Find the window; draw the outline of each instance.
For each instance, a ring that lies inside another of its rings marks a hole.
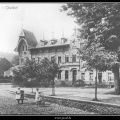
[[[26,61],[25,62],[29,61],[29,58],[27,57],[26,56],[24,60]]]
[[[81,73],[81,79],[84,80],[85,80],[85,73]]]
[[[59,69],[58,75],[58,79],[61,79],[61,71]]]
[[[58,56],[58,63],[62,62],[61,61],[61,56]]]
[[[54,44],[54,42],[55,41],[51,40],[51,44]]]
[[[22,65],[24,61],[22,57],[21,59],[21,63]]]
[[[90,80],[93,81],[93,73],[90,73]]]
[[[112,81],[112,73],[108,73],[108,81]]]
[[[40,57],[38,57],[38,63],[40,63]]]
[[[26,52],[27,50],[27,44],[26,46]]]
[[[69,62],[69,56],[67,54],[65,57],[65,62]]]
[[[26,52],[24,52],[24,55],[26,55]]]
[[[23,47],[23,52],[24,50],[24,45]]]
[[[72,55],[72,62],[76,62],[76,55]]]
[[[52,55],[51,60],[55,60],[55,56],[53,56]]]
[[[68,70],[66,70],[65,73],[65,79],[68,79]]]

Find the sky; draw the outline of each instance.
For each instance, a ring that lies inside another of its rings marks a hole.
[[[0,51],[4,52],[15,53],[14,50],[17,45],[17,44],[21,30],[22,28],[30,31],[34,34],[38,42],[39,42],[41,38],[42,40],[44,35],[44,39],[49,40],[54,36],[54,38],[59,39],[63,36],[63,32],[64,33],[64,37],[69,38],[70,38],[74,31],[73,29],[75,28],[76,24],[74,21],[75,21],[75,18],[70,17],[72,16],[67,16],[66,12],[60,12],[59,8],[60,10],[61,5],[66,4],[64,3],[8,3],[0,3]]]

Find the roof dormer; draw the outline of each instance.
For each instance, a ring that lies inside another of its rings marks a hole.
[[[52,39],[51,41],[51,45],[55,44],[57,41],[56,39]]]
[[[61,43],[64,43],[68,40],[66,38],[61,38]]]
[[[47,44],[49,42],[46,40],[40,40],[41,46],[43,46]]]

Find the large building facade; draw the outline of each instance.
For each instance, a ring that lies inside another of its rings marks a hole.
[[[65,84],[72,85],[76,80],[81,79],[85,81],[85,83],[90,84],[91,82],[91,84],[95,82],[96,72],[95,70],[89,71],[82,67],[84,64],[84,62],[80,59],[80,56],[77,48],[81,48],[84,43],[75,35],[74,35],[70,38],[69,39],[65,38],[64,37],[58,40],[57,39],[45,40],[40,40],[39,43],[37,41],[35,37],[32,32],[28,31],[23,29],[20,34],[17,46],[15,49],[15,51],[17,51],[19,55],[19,65],[21,66],[26,59],[30,59],[40,62],[40,60],[44,58],[53,59],[55,58],[57,63],[59,63],[60,67],[60,69],[58,75],[56,79],[56,84],[61,84],[61,81],[63,81],[67,83]],[[98,83],[100,83],[100,84],[105,82],[106,83],[113,82],[113,74],[111,71],[101,72],[99,70],[98,75]]]

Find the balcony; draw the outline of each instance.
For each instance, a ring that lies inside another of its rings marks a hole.
[[[79,66],[79,62],[65,62],[67,63],[63,62],[65,63],[62,62],[58,64],[62,67],[63,66]]]

